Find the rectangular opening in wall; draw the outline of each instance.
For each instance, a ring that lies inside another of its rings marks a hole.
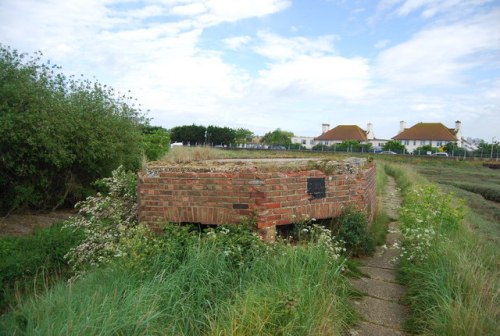
[[[325,178],[308,178],[307,181],[307,193],[313,197],[315,199],[327,197],[326,196]]]

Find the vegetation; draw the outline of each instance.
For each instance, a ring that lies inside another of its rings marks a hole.
[[[402,282],[409,288],[405,300],[410,305],[412,314],[406,325],[408,330],[419,334],[438,335],[494,335],[498,330],[499,280],[496,262],[499,256],[497,247],[490,244],[469,229],[462,220],[464,216],[464,209],[461,202],[452,196],[439,191],[436,186],[421,183],[413,184],[403,169],[392,166],[386,171],[395,177],[404,191],[405,198],[401,213],[400,221],[404,238],[401,262],[399,266]]]
[[[334,225],[335,229],[333,231],[344,243],[349,255],[356,256],[367,255],[372,254],[375,246],[374,240],[368,229],[368,221],[365,214],[352,208],[346,208],[338,218],[334,219]]]
[[[451,192],[464,199],[467,205],[472,211],[466,217],[472,219],[467,221],[471,225],[476,228],[478,233],[486,239],[500,242],[500,205],[498,202],[500,195],[500,171],[489,169],[473,162],[452,161],[451,163],[444,162],[440,163],[429,164],[424,161],[414,165],[414,167],[417,172],[433,182],[439,183],[444,190]]]
[[[110,175],[112,170],[121,164],[128,169],[139,169],[142,158],[142,140],[138,125],[146,121],[129,96],[119,95],[105,85],[62,75],[58,67],[41,61],[41,52],[30,57],[0,45],[0,154],[0,187],[2,194],[0,201],[0,214],[21,208],[52,209],[64,205],[71,205],[91,192],[91,183],[98,178]]]
[[[384,209],[382,201],[386,194],[385,190],[388,182],[388,178],[385,172],[385,166],[381,163],[377,165],[377,201],[378,199],[377,209],[374,220],[370,227],[371,238],[373,236],[373,242],[378,246],[385,244],[386,236],[388,229],[388,225],[390,220],[387,214]]]
[[[25,237],[0,237],[0,314],[10,306],[15,306],[20,295],[30,295],[42,290],[52,283],[69,275],[70,271],[64,257],[69,250],[80,242],[83,237],[81,232],[73,232],[63,228],[62,222],[49,228],[43,228],[35,229],[32,235]]]
[[[335,151],[342,152],[365,152],[367,153],[373,150],[371,143],[363,144],[358,141],[354,140],[348,140],[342,142],[338,144],[334,144],[329,146],[320,144],[313,146],[312,151],[332,151],[337,152]]]
[[[388,140],[384,145],[382,149],[385,151],[392,151],[397,153],[401,153],[403,154],[407,152],[406,148],[400,141],[394,140]]]
[[[78,335],[153,334],[197,335],[281,335],[290,334],[299,335],[322,334],[340,335],[356,319],[348,303],[350,291],[342,272],[345,266],[342,243],[329,230],[313,224],[299,242],[281,238],[276,244],[266,244],[246,226],[221,226],[201,232],[191,227],[165,224],[161,235],[152,235],[146,227],[138,225],[135,216],[134,176],[121,168],[113,172],[113,176],[98,183],[106,191],[79,204],[80,216],[68,224],[84,234],[83,240],[73,243],[66,256],[78,275],[69,282],[60,282],[51,288],[46,288],[23,300],[0,319],[0,329],[12,334],[29,334],[48,335],[65,333]]]
[[[143,125],[142,128],[144,153],[148,161],[154,161],[158,160],[164,156],[169,151],[170,145],[170,134],[164,128],[156,126]]]
[[[243,128],[234,129],[227,127],[209,126],[207,127],[193,124],[193,125],[178,126],[170,129],[172,142],[181,142],[185,145],[196,146],[204,145],[219,146],[228,146],[238,144],[243,144],[251,141],[253,134],[251,131]]]
[[[262,137],[260,142],[263,144],[274,146],[284,146],[286,147],[291,145],[291,138],[295,135],[291,132],[282,130],[278,128],[278,129],[275,130],[267,133]]]

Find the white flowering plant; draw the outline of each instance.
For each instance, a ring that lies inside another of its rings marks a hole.
[[[401,224],[401,229],[403,237],[402,260],[414,263],[422,262],[427,259],[432,248],[441,240],[443,240],[446,233],[457,229],[465,214],[463,201],[440,191],[436,185],[429,184],[416,187],[408,192],[403,205],[400,210],[400,215],[399,220]]]
[[[126,244],[121,244],[125,240],[129,240],[129,246],[131,238],[148,237],[145,233],[146,228],[139,226],[137,218],[136,177],[134,173],[127,171],[121,166],[113,171],[111,177],[99,180],[98,183],[105,191],[94,196],[87,197],[87,199],[76,204],[78,215],[67,222],[65,226],[83,232],[85,237],[81,243],[69,251],[65,256],[74,271],[79,274],[92,267],[98,267],[108,263],[112,260],[126,255]]]

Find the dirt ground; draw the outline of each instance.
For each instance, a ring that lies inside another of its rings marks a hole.
[[[11,235],[20,236],[31,234],[34,228],[41,227],[48,227],[58,221],[67,219],[76,213],[74,210],[64,209],[46,213],[13,214],[6,217],[0,217],[0,236],[7,236]]]

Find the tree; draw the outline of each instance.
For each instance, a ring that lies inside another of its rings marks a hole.
[[[389,140],[384,144],[383,149],[385,151],[391,151],[402,154],[407,152],[405,151],[407,151],[405,146],[399,141],[395,140]]]
[[[437,150],[437,148],[433,147],[430,145],[425,145],[423,146],[418,147],[412,152],[415,154],[419,155],[423,155],[427,154],[427,152],[435,153]]]
[[[239,128],[235,130],[235,140],[234,140],[236,144],[245,144],[251,142],[253,137],[254,137],[254,133],[251,131],[247,129],[243,128]]]
[[[140,167],[143,150],[139,125],[145,121],[140,109],[136,108],[131,97],[119,94],[107,86],[85,80],[77,80],[73,77],[68,78],[61,74],[59,66],[41,62],[42,53],[30,56],[0,45],[0,189],[2,193],[0,200],[0,213],[6,213],[17,208],[51,209],[65,204],[70,205],[92,192],[92,182],[99,178],[110,176],[112,170],[122,164],[125,169],[134,170]]]
[[[152,126],[146,125],[142,127],[144,153],[146,157],[149,161],[153,161],[158,160],[167,153],[170,147],[170,136],[166,129],[158,126]]]
[[[235,136],[236,132],[233,129],[226,127],[208,126],[206,132],[206,143],[213,145],[222,145],[227,146],[235,142]]]
[[[194,125],[182,126],[178,126],[171,129],[170,132],[171,140],[174,142],[181,142],[185,145],[192,145],[190,146],[205,144],[206,142],[206,131],[207,131],[206,127],[200,125],[200,126],[193,124]]]
[[[337,151],[356,152],[368,152],[372,149],[372,145],[371,143],[363,144],[356,140],[346,140],[339,144],[337,144],[330,146],[333,150]]]
[[[268,145],[277,146],[287,146],[291,145],[291,139],[294,135],[293,133],[288,131],[284,131],[278,128],[274,131],[266,133],[261,139],[261,143]]]

